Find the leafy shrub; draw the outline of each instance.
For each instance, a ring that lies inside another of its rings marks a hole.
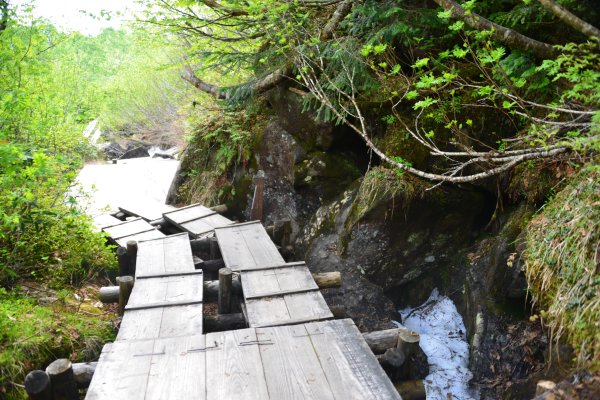
[[[94,269],[114,267],[114,256],[106,246],[104,236],[93,231],[89,218],[80,214],[75,207],[74,201],[66,202],[64,195],[74,177],[73,169],[42,152],[37,152],[28,157],[18,145],[0,144],[0,282],[5,282],[29,275],[40,275],[51,278],[57,282],[77,282],[84,278]]]

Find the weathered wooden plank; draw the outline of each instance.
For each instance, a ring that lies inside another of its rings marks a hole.
[[[321,399],[326,400],[334,398],[318,358],[315,353],[308,334],[303,324],[293,326],[285,326],[274,328],[257,328],[256,333],[259,340],[273,344],[260,346],[260,353],[270,397],[274,399]]]
[[[298,293],[286,295],[283,296],[285,300],[291,319],[298,320],[306,319],[319,320],[334,318],[327,304],[320,291],[313,291],[315,292]]]
[[[197,204],[182,208],[181,208],[168,212],[163,213],[163,217],[168,221],[174,224],[180,224],[210,215],[215,214],[215,211],[211,210],[210,209],[199,204]]]
[[[203,332],[203,304],[194,304],[196,305],[177,306],[138,310],[131,310],[126,312],[122,320],[118,333],[117,340],[136,340],[197,335]]]
[[[165,237],[163,233],[155,229],[151,230],[132,235],[123,237],[117,240],[116,239],[116,243],[121,246],[126,247],[128,241],[140,241],[144,240],[157,239]]]
[[[261,338],[257,338],[254,328],[240,330],[206,334],[206,365],[207,399],[212,400],[233,399],[262,400],[276,397],[269,396],[262,366],[261,356],[259,350]],[[212,350],[208,350],[212,346],[216,347]]]
[[[108,227],[118,225],[124,223],[124,221],[120,220],[113,216],[109,214],[100,214],[95,216],[94,216],[92,220],[93,225],[99,230],[101,230]]]
[[[140,218],[136,218],[136,219],[129,221],[113,226],[104,228],[103,231],[108,233],[109,236],[114,240],[120,239],[120,238],[156,229],[147,222]]]
[[[155,220],[162,218],[164,213],[175,210],[175,207],[163,203],[153,202],[135,202],[137,203],[127,204],[119,206],[119,210],[126,214],[131,216],[140,217],[149,222]]]
[[[264,228],[259,222],[248,224],[239,224],[217,229],[215,231],[224,261],[227,267],[235,271],[246,270],[284,264],[285,262]]]
[[[144,400],[206,400],[206,366],[205,337],[201,335],[155,340],[148,382]]]
[[[144,341],[116,342],[105,345],[102,352],[86,396],[86,400],[126,399],[131,400],[144,399],[152,359],[144,354],[152,354],[154,347],[154,340]]]
[[[245,303],[249,327],[280,325],[285,323],[291,319],[283,297],[269,297],[260,299],[248,300]]]
[[[333,316],[320,292],[310,292],[289,294],[281,296],[277,296],[246,300],[246,305],[248,316],[248,322],[250,327],[256,327],[279,326],[286,324],[294,324],[333,318]]]
[[[202,301],[203,297],[203,274],[198,275],[166,277],[147,279],[141,279],[136,281],[133,291],[129,300],[127,309],[130,309],[147,306],[155,306],[158,304],[168,304],[168,303],[181,305],[188,301],[190,305]]]
[[[402,400],[354,324],[350,319],[305,324],[305,326],[310,336],[311,343],[317,354],[324,372],[336,398],[358,400],[381,399]]]
[[[216,213],[211,215],[186,222],[180,224],[181,228],[197,237],[198,236],[212,231],[216,228],[225,226],[233,224],[233,222],[227,218],[219,214]]]
[[[296,265],[289,267],[279,267],[271,269],[261,270],[252,270],[244,271],[242,278],[242,284],[245,299],[250,299],[271,296],[280,294],[295,293],[319,289],[306,265]]]
[[[138,248],[136,268],[136,276],[141,277],[151,275],[155,275],[184,272],[190,272],[195,270],[188,233],[183,233],[165,237],[159,240],[139,241]]]

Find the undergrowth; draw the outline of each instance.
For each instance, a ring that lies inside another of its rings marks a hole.
[[[555,341],[566,338],[576,351],[578,365],[598,372],[600,365],[600,279],[597,263],[600,240],[600,166],[594,165],[583,168],[568,185],[553,198],[531,222],[527,229],[526,244],[526,274],[533,300],[541,308],[540,317],[550,329],[551,335]]]
[[[235,194],[232,183],[236,170],[247,166],[251,160],[251,149],[261,139],[266,123],[266,118],[264,114],[253,110],[223,110],[210,115],[203,114],[203,120],[196,123],[193,135],[190,137],[185,159],[182,163],[182,168],[185,172],[186,178],[179,190],[179,199],[186,204],[201,203],[207,205],[214,205],[231,199]]]
[[[72,289],[63,289],[57,292],[51,292],[50,297],[40,299],[50,304],[42,305],[33,297],[17,290],[9,292],[0,287],[0,398],[15,399],[25,399],[26,395],[21,386],[28,371],[36,369],[43,369],[54,360],[60,358],[69,358],[72,362],[93,360],[97,358],[104,343],[114,340],[115,333],[110,319],[92,304],[96,301],[90,294],[88,301],[76,301],[75,295]]]

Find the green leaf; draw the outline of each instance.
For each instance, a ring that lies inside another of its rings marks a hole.
[[[419,58],[412,66],[413,68],[418,69],[427,66],[430,60],[429,58]]]

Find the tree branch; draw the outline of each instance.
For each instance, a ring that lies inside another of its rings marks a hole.
[[[545,8],[549,10],[554,14],[562,21],[573,28],[580,32],[589,37],[595,37],[600,39],[600,29],[597,28],[576,16],[566,9],[559,4],[552,0],[538,0]]]
[[[452,17],[465,21],[470,27],[481,31],[490,30],[493,32],[492,36],[497,40],[506,44],[511,47],[525,51],[529,51],[541,58],[550,58],[558,52],[551,45],[532,39],[513,30],[502,26],[490,21],[475,13],[467,13],[465,9],[456,2],[452,0],[433,0],[439,5],[447,11],[451,11]]]
[[[274,71],[253,83],[250,87],[251,92],[255,94],[261,94],[275,87],[289,76],[292,70],[292,65],[290,63],[285,66]],[[353,0],[343,0],[338,5],[336,9],[322,31],[320,37],[320,41],[326,41],[331,39],[335,31],[343,19],[350,13],[353,4]],[[198,89],[207,93],[218,99],[228,99],[229,88],[220,88],[219,86],[207,83],[198,78],[190,66],[186,65],[182,77],[185,80],[189,82]],[[205,0],[204,3],[210,2]]]

